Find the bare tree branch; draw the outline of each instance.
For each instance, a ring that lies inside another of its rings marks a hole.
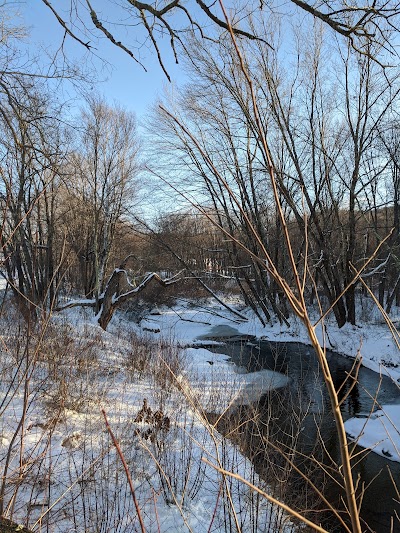
[[[144,70],[147,71],[143,64],[137,59],[130,49],[129,49],[124,45],[120,42],[115,39],[113,35],[109,32],[98,18],[97,14],[92,7],[89,1],[90,0],[86,0],[90,13],[91,19],[96,28],[103,32],[106,37],[116,46],[120,48],[124,51],[136,62],[143,67]],[[42,0],[45,1],[47,0]]]
[[[99,31],[116,46],[121,49],[144,68],[145,68],[132,51],[132,47],[121,42],[109,29],[111,25],[118,25],[127,28],[133,24],[127,22],[127,18],[136,20],[134,26],[138,27],[143,26],[157,55],[159,63],[166,76],[170,79],[162,55],[159,41],[166,35],[170,37],[170,45],[175,61],[179,61],[174,41],[180,42],[185,50],[181,36],[190,31],[199,33],[202,38],[208,39],[212,37],[212,30],[206,33],[204,26],[204,15],[211,21],[216,28],[228,31],[227,22],[214,11],[215,3],[207,3],[203,0],[197,0],[189,7],[180,0],[157,2],[142,2],[138,0],[127,0],[118,4],[112,0],[104,3],[104,15],[100,16],[93,8],[89,0],[86,0],[85,5],[95,29]],[[374,44],[392,54],[396,53],[394,47],[390,41],[390,32],[399,31],[398,20],[400,13],[400,2],[393,0],[370,0],[362,5],[350,5],[344,0],[327,0],[323,2],[310,3],[304,0],[289,0],[299,9],[320,20],[335,32],[349,41],[353,49],[358,53],[365,55],[371,54],[370,44]],[[68,23],[53,6],[49,0],[42,0],[68,35],[89,50],[92,49],[92,44],[77,35],[74,21]],[[232,29],[234,34],[248,39],[261,41],[272,47],[262,36],[238,27],[234,23]],[[272,14],[279,9],[277,5],[261,0],[259,9],[262,10],[266,5]],[[82,22],[79,30],[83,35],[90,34],[91,30]],[[185,14],[186,23],[176,15],[180,12]],[[115,22],[110,21],[110,13],[115,17]],[[84,20],[83,12],[79,19]]]

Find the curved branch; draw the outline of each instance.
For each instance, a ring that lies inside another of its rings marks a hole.
[[[201,24],[196,20],[199,10],[183,5],[182,0],[173,0],[162,7],[157,8],[157,3],[149,3],[138,0],[125,0],[126,4],[121,8],[128,11],[131,17],[133,9],[138,16],[141,24],[146,29],[158,58],[159,63],[169,82],[170,77],[164,64],[161,54],[159,45],[152,26],[147,19],[146,13],[159,23],[160,34],[167,33],[170,37],[170,46],[176,62],[178,62],[177,53],[175,47],[175,40],[180,41],[179,34],[189,29],[199,32],[202,38],[208,38]],[[92,7],[90,0],[85,0],[86,7],[92,22],[96,29],[103,33],[108,40],[126,53],[146,70],[144,66],[137,58],[129,47],[117,40],[106,26],[104,21]],[[70,28],[66,22],[48,0],[41,0],[49,8],[67,34],[90,51],[93,47],[78,37]],[[196,0],[197,7],[218,27],[228,31],[226,22],[213,13],[208,5],[202,0]],[[186,27],[182,28],[166,19],[166,15],[174,16],[173,22],[176,22],[178,10],[183,11],[188,21]],[[245,37],[252,40],[259,40],[265,42],[261,37],[235,27],[233,30],[236,35]],[[84,25],[83,31],[90,31]]]
[[[85,42],[80,39],[77,35],[70,30],[66,23],[54,8],[48,0],[42,0],[45,5],[51,10],[53,14],[56,18],[58,22],[69,36],[90,51],[91,47],[89,43],[90,42]]]
[[[96,28],[100,30],[114,45],[120,48],[124,51],[136,62],[147,72],[147,70],[144,66],[135,56],[130,49],[123,45],[120,41],[116,41],[114,37],[105,27],[98,18],[97,14],[92,7],[89,1],[90,0],[86,0],[86,2],[90,11],[90,16],[92,21]],[[42,0],[45,2],[47,0]]]
[[[229,27],[226,22],[222,20],[212,13],[208,6],[201,0],[196,0],[196,2],[205,14],[218,26],[224,29],[229,31]],[[232,27],[232,30],[235,35],[243,36],[251,40],[256,40],[261,41],[268,45],[272,49],[274,48],[263,39],[255,35],[235,27]]]

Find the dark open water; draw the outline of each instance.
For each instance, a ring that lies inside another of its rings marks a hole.
[[[275,488],[279,496],[295,500],[294,504],[299,510],[310,509],[308,517],[322,523],[330,532],[341,532],[343,529],[331,512],[322,512],[320,503],[316,503],[313,494],[299,475],[287,467],[282,455],[266,443],[271,442],[287,452],[299,469],[311,472],[311,479],[330,501],[337,501],[337,507],[344,510],[341,501],[342,492],[332,478],[338,478],[335,463],[340,461],[335,429],[328,399],[313,349],[299,343],[273,343],[262,341],[253,346],[238,338],[232,338],[226,346],[209,348],[216,352],[229,353],[234,363],[253,371],[268,369],[281,372],[291,377],[291,384],[286,388],[268,393],[255,405],[243,408],[229,420],[221,422],[221,430],[247,418],[254,418],[254,411],[257,411],[258,422],[244,423],[234,438],[241,448],[253,461],[258,472],[267,479],[281,477]],[[365,531],[373,531],[377,533],[400,532],[400,512],[399,495],[394,483],[400,488],[400,464],[356,448],[359,454],[354,462],[354,476],[359,479],[358,487],[365,486],[361,513]],[[389,379],[362,367],[359,373],[358,382],[342,405],[344,419],[374,411],[374,397],[379,404],[400,403],[400,388]],[[328,351],[328,360],[337,391],[352,368],[353,360]],[[323,474],[315,461],[323,462],[327,475]],[[342,387],[342,394],[346,394],[349,384]]]

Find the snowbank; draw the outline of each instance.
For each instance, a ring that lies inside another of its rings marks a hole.
[[[381,409],[375,412],[368,417],[352,418],[345,422],[346,431],[351,441],[356,443],[363,448],[369,449],[382,456],[392,461],[400,462],[400,435],[399,431],[400,425],[400,405],[384,405]]]

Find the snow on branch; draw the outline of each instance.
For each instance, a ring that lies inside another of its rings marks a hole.
[[[96,299],[79,299],[75,300],[71,300],[54,308],[54,311],[62,311],[70,308],[77,307],[94,307],[96,303]],[[100,300],[101,302],[101,297]]]
[[[139,285],[134,286],[128,278],[127,270],[125,270],[126,264],[130,256],[128,256],[119,267],[114,270],[108,281],[105,289],[96,302],[96,298],[88,299],[73,300],[57,307],[55,310],[60,311],[74,307],[90,307],[95,308],[96,304],[100,304],[100,310],[96,317],[101,327],[105,330],[111,319],[115,311],[121,304],[129,299],[134,297],[144,290],[153,280],[162,286],[166,287],[180,281],[180,272],[169,278],[163,278],[155,272],[147,273]]]
[[[147,273],[145,278],[139,285],[128,291],[117,295],[114,292],[113,298],[115,303],[121,303],[125,301],[136,294],[140,292],[153,280],[157,281],[160,285],[164,286],[168,286],[176,283],[181,280],[180,276],[181,272],[175,275],[170,278],[162,279],[157,273],[153,272],[151,273]],[[113,273],[125,273],[126,279],[131,287],[132,285],[127,278],[127,274],[125,270],[116,269]],[[112,278],[111,276],[110,282]]]
[[[180,281],[179,273],[170,278],[163,279],[156,272],[148,273],[141,283],[137,286],[127,291],[126,289],[132,287],[132,283],[128,279],[126,270],[122,267],[126,266],[127,258],[120,267],[114,270],[107,284],[100,310],[97,316],[98,321],[100,326],[105,330],[111,319],[115,311],[122,303],[143,291],[153,280],[163,286],[168,286]]]
[[[381,274],[383,269],[385,268],[389,260],[391,254],[389,253],[386,259],[375,267],[375,268],[370,271],[366,273],[361,276],[364,279],[370,277],[377,274]]]

